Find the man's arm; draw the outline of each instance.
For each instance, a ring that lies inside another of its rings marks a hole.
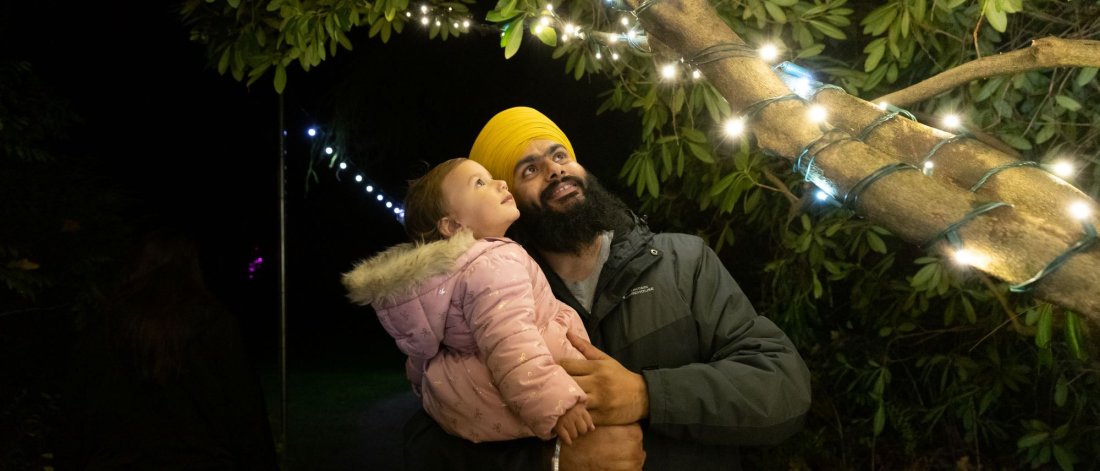
[[[690,261],[695,259],[694,270],[681,270],[679,282],[690,295],[687,299],[698,327],[700,349],[709,359],[675,368],[650,369],[642,372],[647,384],[649,403],[649,432],[713,444],[766,445],[781,442],[799,430],[802,418],[810,406],[810,378],[808,369],[789,338],[770,320],[757,314],[746,297],[713,251],[696,238],[695,243],[678,251],[680,267],[691,267]]]

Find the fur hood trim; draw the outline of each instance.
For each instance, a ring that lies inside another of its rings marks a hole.
[[[360,262],[349,272],[342,275],[342,281],[348,292],[348,298],[355,303],[362,305],[372,304],[376,307],[381,303],[394,303],[408,298],[419,293],[422,288],[422,284],[433,277],[449,273],[455,270],[456,261],[472,247],[476,242],[470,230],[462,230],[450,238],[425,244],[405,243],[392,247],[369,259]]]

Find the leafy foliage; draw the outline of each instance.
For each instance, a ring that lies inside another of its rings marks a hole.
[[[524,31],[555,47],[554,58],[564,59],[564,72],[578,79],[597,73],[612,79],[597,112],[637,113],[641,118],[638,148],[624,161],[619,177],[640,196],[653,224],[701,234],[728,260],[758,259],[765,268],[756,306],[782,326],[797,343],[814,376],[814,406],[802,437],[756,458],[751,468],[809,467],[820,468],[1074,468],[1080,464],[1100,462],[1100,374],[1096,360],[1098,338],[1076,314],[1007,290],[1005,285],[900,241],[886,230],[828,202],[816,202],[812,189],[782,161],[753,149],[749,140],[724,138],[720,128],[732,111],[711,85],[681,70],[676,81],[663,79],[653,55],[611,42],[601,31],[620,31],[619,14],[594,2],[564,1],[553,10],[582,29],[550,33],[537,27],[549,13],[539,0],[499,0],[485,19],[500,26],[505,57],[518,53]],[[778,43],[789,58],[822,74],[817,78],[868,100],[977,58],[1022,48],[1038,37],[1095,38],[1100,31],[1100,3],[1094,1],[948,0],[714,0],[719,16],[749,44]],[[1030,159],[1045,162],[1071,155],[1079,164],[1075,184],[1094,197],[1099,193],[1100,93],[1095,69],[1054,69],[979,80],[923,102],[912,111],[925,116],[941,110],[965,110],[968,127],[995,135]],[[272,64],[283,68],[296,59],[306,69],[324,58],[323,39],[333,43],[364,14],[372,33],[397,26],[408,4],[359,1],[270,1],[266,9],[189,0],[184,11],[214,56],[224,56],[239,81],[247,70],[250,84]],[[258,26],[279,39],[265,47],[255,37]],[[338,10],[345,18],[328,28],[327,22]],[[766,248],[764,252],[742,249],[749,241]],[[437,10],[448,3],[428,2]]]

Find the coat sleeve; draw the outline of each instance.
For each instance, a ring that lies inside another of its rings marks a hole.
[[[488,368],[493,382],[508,406],[540,438],[545,440],[552,437],[552,429],[561,415],[578,403],[587,400],[584,392],[555,361],[544,343],[542,334],[537,327],[531,275],[520,256],[513,251],[498,249],[484,255],[470,265],[466,281],[463,310],[474,336],[482,359]]]
[[[674,368],[643,370],[649,393],[649,431],[681,439],[723,445],[767,445],[779,443],[799,430],[810,403],[810,377],[808,369],[789,338],[770,320],[757,314],[749,301],[713,251],[698,239],[693,237],[693,242],[677,254],[678,280],[698,327],[698,341],[705,361]]]

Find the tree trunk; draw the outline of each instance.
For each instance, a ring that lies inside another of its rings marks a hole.
[[[1019,167],[1000,171],[974,193],[969,189],[991,169],[1018,159],[970,138],[944,144],[931,159],[935,164],[930,177],[917,170],[898,171],[881,177],[862,192],[852,209],[909,242],[923,244],[969,214],[974,207],[994,200],[1011,204],[974,217],[955,231],[966,249],[989,257],[975,267],[1010,284],[1019,284],[1031,278],[1084,236],[1082,222],[1069,217],[1066,210],[1072,202],[1081,201],[1094,211],[1089,223],[1096,224],[1097,204],[1082,192],[1038,168]],[[889,165],[903,162],[919,166],[935,145],[953,135],[900,117],[876,127],[866,142],[850,139],[884,113],[875,105],[838,91],[822,90],[814,99],[828,109],[834,132],[809,148],[815,156],[807,179],[835,195],[845,195],[864,178]],[[705,0],[662,0],[638,15],[650,38],[671,49],[679,56],[690,58],[708,47],[725,43],[745,44],[717,15]],[[1034,285],[1036,296],[1083,314],[1100,324],[1100,251],[1095,247],[1072,256],[1060,267]],[[790,94],[789,89],[761,59],[745,57],[733,57],[699,65],[704,75],[729,102],[733,110],[744,110],[759,101]],[[819,125],[806,120],[807,106],[797,100],[778,101],[762,109],[748,126],[762,150],[794,161],[801,150],[823,135]],[[941,239],[930,243],[935,250],[952,251],[952,247]],[[627,0],[632,8],[637,8],[640,0]]]

